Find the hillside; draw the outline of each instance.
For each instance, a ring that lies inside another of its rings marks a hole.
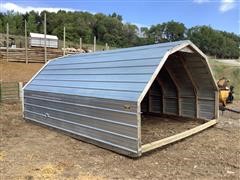
[[[209,61],[214,74],[216,80],[221,79],[219,78],[225,77],[229,79],[230,81],[230,85],[232,85],[236,88],[234,90],[236,99],[240,99],[240,60],[220,60],[209,58]]]

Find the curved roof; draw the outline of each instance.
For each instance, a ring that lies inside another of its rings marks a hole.
[[[173,42],[128,48],[85,54],[80,54],[62,57],[48,62],[32,79],[24,88],[28,90],[49,92],[76,95],[91,97],[112,99],[138,102],[141,101],[169,55],[187,46],[190,46],[198,52],[201,56],[205,57],[206,56],[189,41],[176,41],[178,42]]]

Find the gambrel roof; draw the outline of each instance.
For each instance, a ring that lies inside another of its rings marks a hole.
[[[141,101],[157,75],[161,69],[168,57],[170,55],[177,51],[190,51],[193,49],[201,55],[205,59],[205,55],[191,42],[187,40],[183,41],[172,42],[150,45],[136,47],[105,51],[86,54],[77,54],[63,57],[49,61],[33,78],[24,89],[28,90],[59,93],[91,97],[111,99],[130,101]]]

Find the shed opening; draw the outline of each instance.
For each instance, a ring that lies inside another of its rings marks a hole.
[[[155,143],[159,142],[164,142],[164,140],[168,140],[175,136],[185,132],[190,132],[196,128],[198,129],[202,125],[207,126],[206,122],[215,118],[215,85],[211,81],[207,80],[210,74],[209,70],[202,57],[195,52],[183,52],[179,51],[170,55],[156,77],[141,103],[141,139],[142,151],[144,152],[157,148],[155,147],[149,148]],[[171,141],[166,141],[164,144],[160,143],[160,144],[165,145]],[[212,125],[212,122],[208,123]]]

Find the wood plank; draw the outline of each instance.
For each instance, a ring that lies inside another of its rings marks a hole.
[[[142,146],[142,153],[144,153],[160,147],[170,144],[183,139],[190,136],[195,134],[208,128],[216,124],[217,122],[217,120],[215,119],[213,120],[211,120],[201,125],[191,129],[166,138],[143,145]]]

